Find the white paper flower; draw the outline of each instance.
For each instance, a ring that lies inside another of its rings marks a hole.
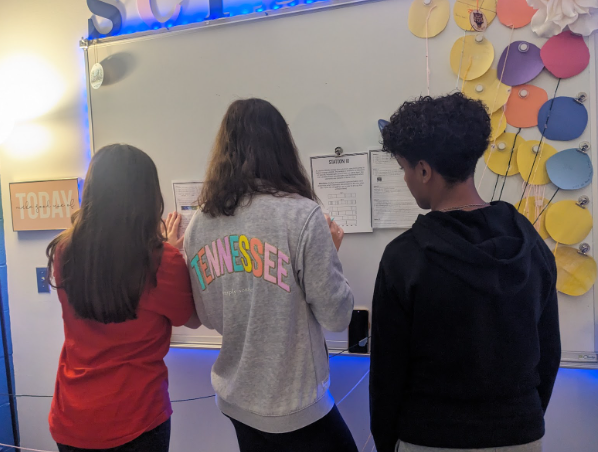
[[[532,7],[538,10],[532,19],[531,24],[532,29],[539,37],[551,37],[562,32],[567,26],[574,33],[585,36],[589,36],[594,30],[598,29],[598,0],[527,0],[527,3]]]

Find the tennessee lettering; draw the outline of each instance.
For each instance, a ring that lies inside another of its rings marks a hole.
[[[289,275],[289,257],[276,247],[255,237],[250,239],[244,235],[231,235],[215,241],[201,248],[191,261],[191,265],[194,270],[203,291],[216,279],[228,274],[244,272],[252,274],[257,278],[262,278],[266,281],[279,287],[289,293],[291,288],[284,282]]]

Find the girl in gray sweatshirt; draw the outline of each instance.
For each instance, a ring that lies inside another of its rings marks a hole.
[[[353,308],[353,295],[343,274],[337,251],[343,237],[343,230],[323,214],[300,160],[286,122],[280,113],[268,102],[257,99],[235,101],[228,109],[217,136],[200,201],[201,207],[186,230],[185,245],[197,311],[203,324],[223,335],[220,354],[212,370],[212,384],[217,394],[217,404],[235,427],[241,451],[280,452],[357,452],[355,443],[330,394],[328,356],[323,330],[342,331],[348,326]]]

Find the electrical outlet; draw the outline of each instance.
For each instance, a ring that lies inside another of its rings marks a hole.
[[[48,283],[47,276],[47,268],[43,267],[45,268],[36,268],[37,282],[38,293],[50,293],[50,287]]]

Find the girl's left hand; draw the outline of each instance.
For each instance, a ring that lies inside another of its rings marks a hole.
[[[166,229],[165,234],[167,238],[167,243],[176,248],[181,249],[183,245],[184,236],[178,238],[178,231],[181,219],[181,215],[176,212],[170,213],[165,221]]]

